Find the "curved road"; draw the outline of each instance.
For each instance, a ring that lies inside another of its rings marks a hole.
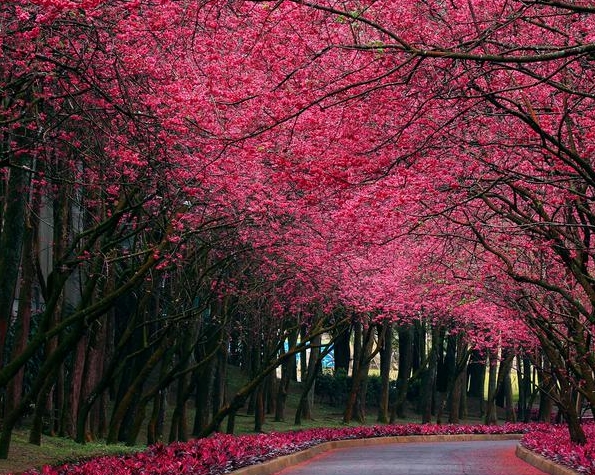
[[[518,443],[517,439],[497,441],[441,442],[403,443],[379,445],[356,448],[339,449],[326,452],[298,465],[284,469],[276,475],[543,475],[543,472],[516,457],[515,450]]]

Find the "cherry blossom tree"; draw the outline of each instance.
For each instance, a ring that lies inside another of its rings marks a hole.
[[[32,398],[49,396],[54,374],[94,320],[105,318],[118,299],[191,262],[196,253],[209,253],[215,265],[200,268],[198,279],[226,280],[219,295],[242,296],[242,287],[221,269],[244,253],[254,260],[263,291],[280,323],[307,307],[328,314],[340,304],[362,314],[406,323],[422,310],[465,335],[469,347],[493,349],[510,340],[527,349],[539,341],[552,364],[559,387],[558,402],[569,421],[574,441],[584,441],[573,400],[560,397],[579,392],[594,407],[592,343],[594,294],[591,250],[593,166],[593,8],[586,3],[547,1],[430,0],[407,6],[393,0],[370,2],[243,1],[125,2],[121,1],[13,0],[0,6],[1,85],[6,97],[0,111],[4,197],[0,267],[7,277],[0,285],[0,346],[6,345],[18,275],[16,265],[25,253],[27,210],[47,209],[52,221],[51,266],[37,278],[44,302],[38,333],[0,368],[0,386],[6,386],[42,346],[46,357],[32,391],[4,422],[0,456],[6,455],[11,428]],[[220,415],[234,411],[258,384],[263,373]],[[284,359],[275,354],[263,367],[269,372]],[[81,297],[70,301],[72,285]],[[25,191],[27,202],[14,199]]]

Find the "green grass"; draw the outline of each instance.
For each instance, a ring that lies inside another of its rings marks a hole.
[[[69,439],[45,436],[42,441],[42,445],[38,446],[28,443],[28,433],[23,430],[16,430],[13,434],[10,453],[8,460],[0,460],[0,474],[18,473],[34,467],[40,467],[44,465],[55,465],[101,455],[129,453],[135,451],[142,450],[142,446],[133,448],[122,445],[108,445],[101,443],[78,444]]]

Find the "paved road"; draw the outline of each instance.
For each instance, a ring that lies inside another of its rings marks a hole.
[[[283,470],[276,475],[543,475],[544,473],[516,457],[515,451],[518,441],[514,440],[497,441],[443,442],[406,443],[379,445],[357,448],[339,449],[327,452],[298,465]]]

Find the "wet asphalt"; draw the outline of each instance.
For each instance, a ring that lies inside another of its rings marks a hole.
[[[541,475],[545,473],[516,457],[515,450],[518,443],[517,439],[497,441],[398,443],[355,448],[339,449],[324,453],[298,465],[281,470],[275,475]]]

